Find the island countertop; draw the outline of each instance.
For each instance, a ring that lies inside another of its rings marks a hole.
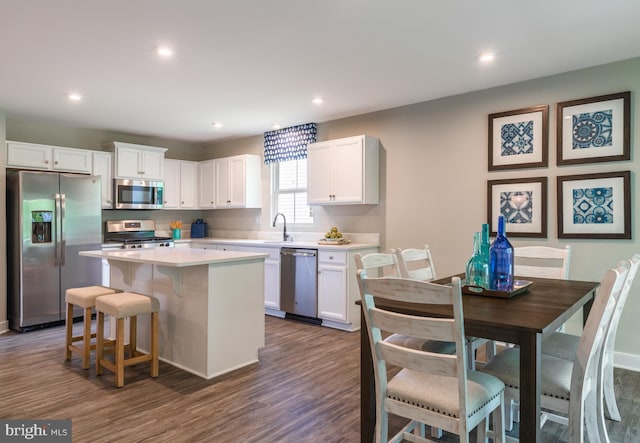
[[[219,263],[241,261],[264,258],[269,255],[265,253],[241,252],[195,249],[183,248],[150,248],[139,250],[102,250],[80,251],[79,255],[83,256],[138,263],[143,263],[152,264],[170,267],[186,267]]]

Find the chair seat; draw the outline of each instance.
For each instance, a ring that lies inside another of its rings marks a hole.
[[[546,396],[553,397],[565,400],[569,400],[571,387],[571,379],[573,367],[573,361],[546,355],[541,355],[541,395]],[[480,369],[482,372],[490,374],[498,378],[511,388],[519,389],[519,376],[520,350],[517,348],[509,348],[499,353]]]
[[[573,361],[575,357],[580,341],[580,337],[571,334],[559,332],[554,332],[542,342],[541,350],[542,354]]]
[[[124,318],[152,312],[159,312],[160,306],[159,300],[153,297],[129,292],[123,292],[121,293],[101,296],[96,299],[96,309],[115,318]]]
[[[388,384],[387,396],[391,399],[457,418],[460,416],[460,411],[458,393],[458,378],[433,375],[403,368]],[[503,391],[505,386],[503,382],[491,375],[473,371],[468,372],[467,388],[468,416],[470,417],[493,399],[499,396]]]
[[[86,287],[70,288],[65,292],[65,302],[68,303],[85,308],[87,308],[95,306],[95,301],[98,296],[113,294],[120,291],[115,289],[103,286],[90,286]]]

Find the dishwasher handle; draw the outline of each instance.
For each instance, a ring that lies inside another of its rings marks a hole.
[[[290,251],[281,251],[280,255],[285,256],[294,256],[311,257],[315,257],[317,254],[314,252],[291,251]]]

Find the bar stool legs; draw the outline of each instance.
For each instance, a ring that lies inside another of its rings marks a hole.
[[[144,362],[150,362],[150,377],[157,377],[159,373],[159,344],[158,340],[159,328],[159,302],[156,298],[134,293],[125,292],[120,294],[101,296],[96,299],[96,308],[98,315],[98,324],[96,342],[96,374],[101,376],[104,367],[115,373],[115,387],[124,387],[124,368],[128,366]],[[143,353],[137,350],[137,316],[143,314],[151,314],[150,341],[150,348],[149,353]],[[116,319],[116,332],[114,356],[114,362],[104,358],[105,341],[104,336],[104,317],[105,313]],[[129,349],[128,358],[125,358],[125,330],[124,323],[126,317],[130,319]]]
[[[102,286],[91,286],[87,287],[70,288],[65,292],[66,312],[66,336],[65,343],[66,361],[71,360],[73,352],[82,356],[82,365],[83,369],[88,369],[90,365],[90,352],[95,349],[95,344],[91,343],[92,338],[96,338],[96,334],[91,332],[91,323],[92,309],[95,305],[95,300],[98,296],[112,294],[120,292],[120,290]],[[73,336],[73,314],[74,306],[79,306],[83,308],[83,330],[82,335]],[[81,341],[81,345],[74,344]]]

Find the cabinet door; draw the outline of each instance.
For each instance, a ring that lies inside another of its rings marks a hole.
[[[82,173],[91,174],[92,166],[92,160],[91,151],[87,150],[77,149],[53,148],[53,169],[57,171],[62,171]]]
[[[197,207],[197,194],[198,166],[196,162],[186,161],[182,161],[180,164],[180,208],[188,208],[192,209]]]
[[[231,164],[228,158],[223,159],[217,159],[215,165],[216,185],[215,189],[216,195],[217,208],[223,208],[231,206],[230,187]]]
[[[318,282],[318,316],[321,318],[346,322],[348,321],[347,311],[347,267],[343,266],[338,266],[319,263],[318,267],[319,271]]]
[[[164,157],[164,153],[155,151],[147,150],[142,150],[140,155],[141,157],[141,168],[142,176],[147,179],[155,179],[162,180],[163,176]]]
[[[101,204],[102,208],[109,209],[113,207],[112,198],[113,193],[112,170],[112,154],[105,152],[92,152],[92,175],[101,177]]]
[[[276,260],[266,259],[264,264],[265,280],[265,307],[271,308],[276,310],[280,310],[280,261]]]
[[[337,141],[335,146],[333,166],[333,203],[358,203],[363,201],[363,139],[358,137]]]
[[[200,208],[215,208],[215,191],[216,187],[215,172],[215,160],[207,160],[199,163],[198,170],[199,168],[199,204]]]
[[[307,196],[309,204],[315,204],[328,203],[332,201],[333,189],[333,175],[332,171],[334,150],[331,142],[322,142],[308,145],[308,150],[307,169],[308,173]]]
[[[142,176],[142,170],[140,164],[140,150],[126,147],[116,147],[116,163],[115,168],[116,177],[123,178],[137,178]]]
[[[245,157],[243,156],[229,158],[229,207],[245,207],[246,172],[245,163]]]
[[[174,209],[179,208],[180,198],[180,160],[166,159],[164,169],[165,176],[164,177],[164,209]]]
[[[40,145],[34,145],[25,143],[7,142],[7,166],[24,167],[24,168],[48,170],[52,168],[52,149],[50,146]]]

